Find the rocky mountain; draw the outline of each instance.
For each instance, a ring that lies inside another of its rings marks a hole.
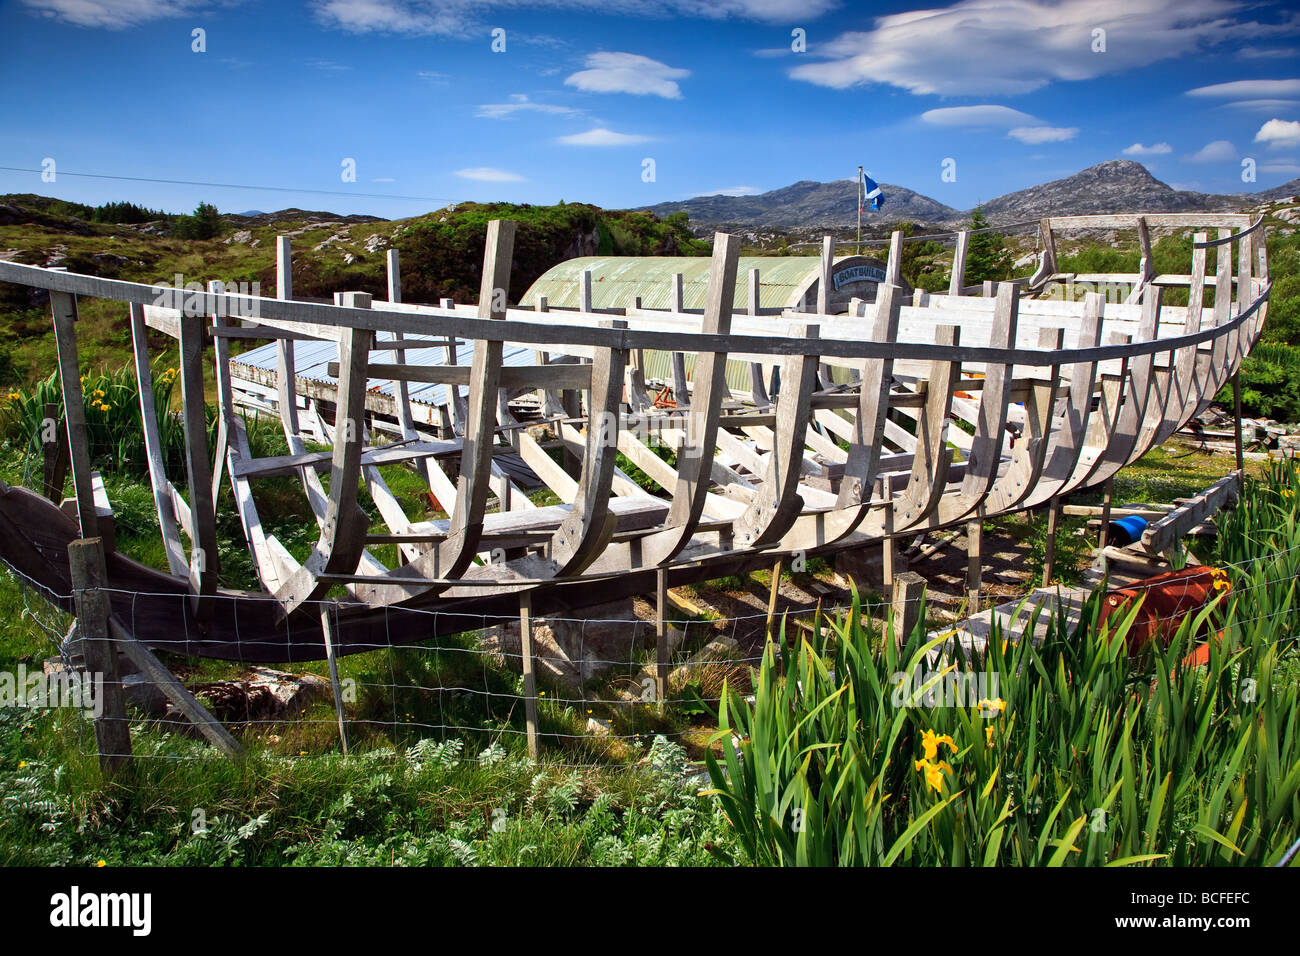
[[[1300,178],[1296,178],[1280,186],[1253,194],[1252,198],[1259,201],[1274,201],[1300,195]]]
[[[687,212],[693,226],[747,226],[757,228],[792,229],[810,227],[855,227],[857,220],[857,188],[852,179],[832,182],[801,181],[786,187],[751,196],[714,195],[644,207],[661,218],[675,212]],[[863,225],[891,223],[900,219],[929,223],[957,222],[963,216],[958,210],[902,186],[881,183],[887,202],[878,213],[866,208],[863,212]]]
[[[1100,163],[1067,177],[1000,196],[981,204],[991,223],[1009,223],[1051,215],[1076,215],[1134,211],[1167,212],[1235,211],[1300,192],[1300,179],[1263,192],[1222,195],[1175,189],[1152,175],[1141,163],[1120,159]],[[855,226],[857,215],[857,193],[852,179],[828,183],[805,181],[753,196],[709,196],[645,207],[660,217],[679,211],[687,212],[693,229],[742,226],[752,228],[803,229]],[[887,200],[880,212],[864,212],[863,223],[875,226],[906,220],[930,227],[958,226],[970,220],[970,210],[960,211],[902,186],[881,184]]]
[[[1116,159],[1097,164],[1071,176],[1001,196],[983,204],[984,211],[993,223],[1039,218],[1050,215],[1082,215],[1129,211],[1174,212],[1232,211],[1251,201],[1241,195],[1216,195],[1175,189],[1157,179],[1139,162]]]

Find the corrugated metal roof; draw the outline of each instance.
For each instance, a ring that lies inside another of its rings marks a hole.
[[[298,340],[294,347],[295,372],[300,378],[336,386],[337,378],[328,374],[327,364],[338,361],[338,345],[331,341]],[[232,362],[274,373],[277,369],[277,345],[273,342],[232,357]],[[408,382],[408,393],[411,400],[436,407],[447,404],[449,386],[441,384]],[[445,347],[442,339],[432,339],[439,344],[426,348],[406,348],[404,363],[425,366],[440,366],[445,364]],[[534,349],[506,343],[503,349],[503,365],[518,367],[535,365]],[[473,343],[462,341],[457,348],[457,364],[467,366],[472,363]],[[369,379],[368,389],[378,389],[392,397],[396,394],[394,382],[384,379]],[[392,361],[391,353],[380,351],[371,354],[375,362],[381,363]],[[461,395],[468,395],[468,386],[460,386]]]
[[[643,308],[668,310],[672,304],[671,282],[674,274],[680,272],[683,277],[683,307],[688,310],[704,308],[711,259],[707,257],[580,257],[557,264],[537,279],[519,301],[522,306],[533,307],[539,294],[547,297],[548,307],[577,309],[579,305],[579,286],[584,270],[592,272],[592,306],[598,309],[631,307],[636,296],[641,296]],[[748,274],[750,269],[760,269],[760,308],[795,308],[804,290],[820,278],[820,258],[816,256],[798,257],[740,257],[732,308],[743,310],[748,306]],[[859,256],[836,259],[836,266]]]

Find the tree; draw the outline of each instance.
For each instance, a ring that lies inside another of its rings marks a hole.
[[[981,208],[977,207],[972,214],[964,284],[977,284],[987,280],[1002,281],[1011,278],[1014,263],[1011,254],[1006,248],[1003,234],[995,231],[980,231],[988,228],[988,221]]]
[[[209,239],[215,237],[220,231],[222,223],[216,206],[201,201],[192,215],[178,217],[172,229],[172,236],[184,239]]]

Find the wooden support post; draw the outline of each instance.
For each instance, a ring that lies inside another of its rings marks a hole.
[[[783,559],[778,557],[775,562],[771,574],[766,624],[768,639],[771,639],[781,576],[783,571]]]
[[[579,292],[579,311],[586,313],[592,311],[592,278],[591,271],[588,269],[583,271],[580,281]]]
[[[179,358],[182,399],[182,420],[185,437],[187,478],[192,530],[189,576],[195,598],[215,594],[220,564],[217,543],[215,507],[212,491],[212,467],[207,437],[203,350],[205,342],[204,316],[180,314]],[[196,602],[191,605],[196,609],[211,609]]]
[[[898,550],[894,535],[894,508],[889,504],[884,508],[883,521],[882,560],[882,587],[885,593],[893,594],[898,568]],[[891,492],[887,479],[883,477],[875,477],[873,498],[879,501],[890,502]]]
[[[401,283],[399,253],[397,249],[390,249],[387,253],[387,271],[388,301],[394,303],[401,303]]]
[[[1044,587],[1049,586],[1055,572],[1056,539],[1062,506],[1062,498],[1056,497],[1050,501],[1048,512],[1048,519],[1044,558],[1043,579],[1042,583]]]
[[[954,258],[949,289],[949,296],[961,296],[964,285],[966,266],[968,255],[970,233],[967,229],[958,233],[954,253]]]
[[[1098,559],[1104,560],[1104,554],[1107,544],[1108,530],[1111,519],[1111,515],[1113,496],[1113,477],[1108,477],[1104,483],[1103,492],[1103,501],[1098,542]]]
[[[125,697],[110,628],[110,603],[106,589],[108,582],[102,539],[95,537],[69,543],[68,551],[78,630],[86,667],[86,677],[102,698],[94,702],[100,708],[95,724],[101,771],[106,778],[110,778],[129,762],[132,754],[129,723],[126,716]]]
[[[320,609],[322,628],[322,634],[325,646],[330,680],[340,738],[342,753],[346,755],[349,749],[345,723],[345,712],[335,650],[334,625],[330,612],[336,608],[335,602],[322,602]]]
[[[51,291],[50,306],[56,341],[60,383],[64,404],[64,417],[81,538],[95,537],[98,533],[91,475],[91,466],[75,329],[77,309],[75,297],[68,293]]]
[[[1239,491],[1244,491],[1245,467],[1242,425],[1242,394],[1239,369],[1232,377],[1234,416],[1234,439],[1236,466],[1238,472],[1240,485]]]
[[[925,591],[925,579],[918,574],[908,571],[896,575],[892,593],[892,616],[895,638],[900,647],[906,644],[918,621],[921,609],[921,601]]]
[[[44,404],[41,428],[41,438],[44,452],[43,467],[43,495],[57,505],[61,503],[69,462],[67,438],[65,433],[59,430],[60,410],[58,403],[48,402]]]
[[[901,230],[895,230],[891,234],[886,270],[886,283],[895,286],[901,285],[901,265],[903,236]]]
[[[829,310],[831,275],[833,264],[835,240],[833,236],[828,235],[823,238],[821,264],[821,273],[818,285],[818,313],[823,315],[828,314]]]
[[[967,603],[967,615],[978,613],[980,609],[980,592],[982,581],[982,517],[977,517],[967,522],[967,547],[968,561],[966,581]]]
[[[668,573],[666,567],[658,567],[656,571],[656,598],[655,603],[656,625],[656,691],[658,700],[663,701],[667,699],[669,690],[670,654],[669,650],[667,617],[668,611]]]
[[[197,700],[189,691],[158,659],[150,649],[114,621],[110,621],[111,633],[122,651],[154,685],[158,687],[211,743],[232,759],[242,758],[246,753],[243,747]]]
[[[531,595],[528,590],[520,591],[519,610],[521,646],[521,665],[524,682],[526,733],[529,757],[536,760],[538,756],[538,715],[536,681],[534,669],[531,623]]]

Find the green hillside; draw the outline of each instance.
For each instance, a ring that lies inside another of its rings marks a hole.
[[[326,299],[337,291],[364,291],[386,298],[386,251],[395,247],[401,254],[404,300],[431,303],[443,297],[476,302],[487,221],[506,217],[519,222],[510,290],[516,298],[545,270],[562,259],[585,254],[656,255],[708,255],[709,244],[691,237],[684,214],[661,220],[648,212],[604,210],[588,204],[562,203],[552,206],[462,203],[414,218],[393,221],[292,209],[257,216],[217,215],[210,205],[189,216],[166,215],[119,202],[95,208],[30,194],[0,196],[0,257],[24,264],[64,266],[71,271],[145,283],[172,282],[178,272],[188,281],[260,282],[262,295],[275,293],[274,240],[279,234],[293,237],[295,296]],[[43,293],[0,283],[0,386],[32,383],[54,369],[55,349]],[[81,304],[79,334],[82,355],[96,370],[112,370],[129,361],[130,347],[124,304],[85,299]]]

